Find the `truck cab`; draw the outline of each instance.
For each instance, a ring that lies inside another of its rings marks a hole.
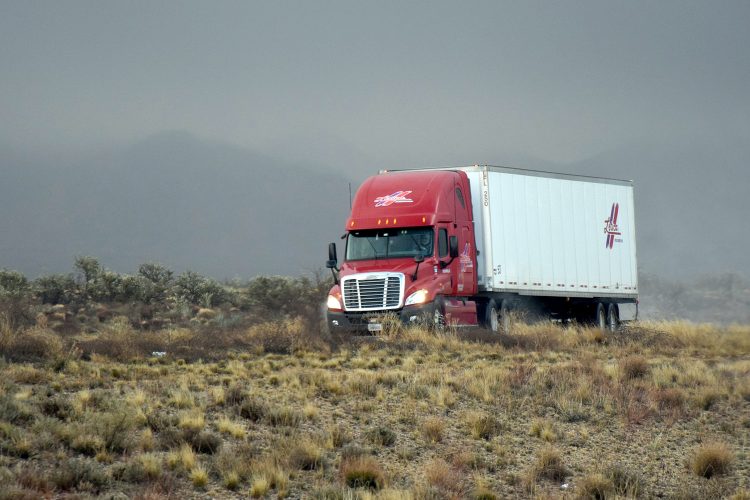
[[[477,324],[476,304],[469,298],[477,293],[477,254],[468,177],[464,171],[441,170],[424,170],[403,172],[383,172],[367,179],[356,193],[345,229],[343,259],[339,266],[335,244],[330,245],[328,266],[334,270],[335,284],[328,295],[326,320],[329,328],[353,331],[376,331],[382,328],[380,321],[385,314],[393,314],[405,322],[427,321],[442,324],[450,323]]]

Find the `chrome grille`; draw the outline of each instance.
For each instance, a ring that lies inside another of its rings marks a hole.
[[[373,310],[396,309],[401,306],[403,293],[404,275],[400,273],[373,273],[348,276],[342,279],[343,296],[345,309],[349,311],[364,311]]]

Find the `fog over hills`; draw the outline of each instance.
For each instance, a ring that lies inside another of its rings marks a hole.
[[[16,269],[30,276],[53,272],[69,272],[73,256],[86,254],[98,257],[106,267],[129,273],[145,261],[160,261],[176,270],[192,269],[220,279],[265,274],[297,274],[323,267],[326,243],[339,238],[349,206],[348,181],[353,178],[353,190],[368,172],[360,165],[335,169],[300,160],[286,160],[226,144],[206,141],[182,132],[166,132],[126,146],[58,162],[2,147],[0,166],[4,179],[0,186],[0,258],[0,267]],[[746,194],[750,174],[744,163],[750,155],[747,147],[687,143],[652,145],[629,145],[571,165],[553,165],[540,161],[517,165],[498,160],[493,163],[635,180],[639,263],[644,272],[681,280],[732,272],[750,276],[746,253],[748,247]],[[400,166],[394,161],[386,165],[392,169]]]
[[[177,270],[192,269],[221,279],[260,274],[297,274],[315,269],[324,262],[326,241],[341,233],[348,208],[348,181],[341,175],[322,172],[224,144],[203,141],[185,133],[163,133],[123,148],[101,152],[68,164],[26,160],[16,152],[0,158],[3,181],[0,186],[1,267],[14,268],[32,276],[50,272],[69,272],[74,255],[94,255],[107,267],[128,273],[145,261],[159,261]]]
[[[564,167],[565,171],[634,180],[639,264],[645,270],[665,276],[686,279],[722,273],[735,272],[750,277],[750,265],[747,258],[750,236],[747,231],[748,200],[750,184],[750,146],[744,143],[697,141],[679,143],[641,144],[628,145]]]

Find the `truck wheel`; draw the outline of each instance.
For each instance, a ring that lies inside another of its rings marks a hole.
[[[439,296],[434,299],[432,327],[436,330],[440,331],[444,329],[446,324],[445,317],[445,308],[443,298]]]
[[[607,312],[604,304],[600,302],[601,303],[597,303],[596,312],[594,319],[594,326],[602,331],[606,330],[607,326]]]
[[[619,328],[620,324],[618,306],[614,303],[609,303],[607,310],[607,328],[612,332],[616,332]]]
[[[499,308],[495,300],[490,300],[486,308],[485,326],[491,331],[495,333],[509,333],[510,329],[510,321],[509,308],[506,300],[502,300]]]

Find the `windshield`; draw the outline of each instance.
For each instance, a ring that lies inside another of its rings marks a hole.
[[[418,254],[428,257],[433,255],[433,228],[426,227],[418,228],[403,228],[374,230],[352,231],[348,236],[346,254],[346,260],[363,260],[393,258],[412,258]]]

